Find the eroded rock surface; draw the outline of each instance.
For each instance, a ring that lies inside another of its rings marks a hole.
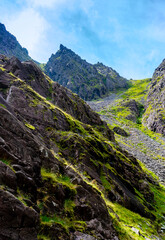
[[[164,86],[165,88],[165,60],[163,60],[161,64],[156,69],[153,75],[151,85],[147,96],[147,100],[145,106],[146,106],[146,110],[143,119],[143,124],[147,126],[151,130],[161,134],[165,135],[165,93]]]
[[[110,130],[105,122],[100,119],[99,115],[91,110],[89,106],[75,95],[58,84],[53,82],[46,76],[31,62],[21,63],[16,58],[8,59],[1,57],[1,73],[0,82],[1,86],[0,109],[0,154],[1,160],[0,171],[1,175],[0,180],[0,202],[1,206],[0,215],[5,221],[0,222],[2,231],[0,235],[2,239],[21,240],[36,239],[38,233],[38,240],[47,237],[51,239],[75,239],[80,236],[85,239],[113,240],[118,239],[118,232],[111,215],[112,211],[107,202],[117,203],[147,218],[155,219],[155,215],[150,212],[154,203],[154,195],[148,184],[156,184],[153,179],[144,172],[136,159],[125,151],[115,145],[114,133]],[[31,83],[30,72],[32,72],[34,84]],[[139,200],[141,194],[143,198]]]

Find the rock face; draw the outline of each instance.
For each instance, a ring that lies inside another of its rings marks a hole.
[[[137,160],[115,144],[114,134],[108,127],[106,123],[102,121],[97,113],[93,112],[85,102],[69,90],[50,80],[35,64],[30,62],[22,63],[15,58],[8,59],[1,55],[0,68],[0,184],[0,238],[4,240],[14,240],[47,239],[86,239],[113,240],[124,239],[119,237],[120,233],[109,203],[117,203],[147,218],[154,219],[154,215],[150,211],[154,202],[154,195],[148,184],[155,184],[154,180],[143,171]]]
[[[123,101],[123,103],[121,103],[121,107],[122,105],[125,109],[129,109],[130,113],[129,113],[127,117],[126,115],[126,119],[130,120],[134,122],[136,122],[138,117],[139,117],[140,113],[140,108],[138,102],[137,102],[133,99],[134,100]]]
[[[160,133],[163,133],[161,134],[165,135],[165,60],[163,60],[161,64],[159,66],[155,71],[153,75],[150,88],[148,93],[146,102],[145,106],[146,110],[143,119],[143,124],[153,131]]]
[[[103,75],[106,79],[105,84],[107,89],[109,90],[113,90],[121,88],[127,88],[128,86],[128,81],[124,78],[119,75],[115,70],[110,67],[106,66],[101,63],[98,62],[98,63],[94,65],[99,73]]]
[[[15,56],[16,57],[22,61],[24,61],[31,60],[30,55],[29,57],[27,49],[22,47],[14,36],[7,31],[4,25],[0,23],[0,54],[3,54],[9,57]]]
[[[113,131],[118,134],[125,137],[128,137],[129,135],[125,130],[117,126],[113,128]]]
[[[84,60],[83,60],[77,55],[72,51],[68,49],[61,44],[59,51],[51,56],[45,67],[45,71],[48,76],[55,81],[56,81],[63,86],[68,88],[79,95],[82,99],[89,100],[104,96],[109,90],[114,90],[118,88],[124,88],[128,87],[128,81],[125,79],[119,76],[119,74],[111,68],[109,68],[99,63],[95,65],[90,64]]]

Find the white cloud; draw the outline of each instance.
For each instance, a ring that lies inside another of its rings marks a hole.
[[[6,22],[6,24],[7,30],[17,37],[17,39],[22,46],[27,48],[31,56],[33,57],[33,52],[37,50],[39,45],[43,42],[45,37],[46,31],[49,26],[45,19],[41,16],[38,12],[31,8],[27,8],[29,9],[24,10],[18,14],[18,13],[11,16]]]
[[[50,8],[58,6],[65,3],[68,3],[68,0],[27,0],[27,4],[28,2],[29,6],[36,7],[45,7]]]

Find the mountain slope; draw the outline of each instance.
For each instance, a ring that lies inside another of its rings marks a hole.
[[[127,152],[121,149],[115,141],[113,132],[108,127],[106,123],[101,120],[98,114],[93,112],[86,103],[77,96],[57,83],[53,82],[33,63],[21,63],[16,58],[8,59],[1,56],[0,79],[0,154],[1,158],[0,165],[0,213],[1,239],[19,240],[37,239],[76,239],[108,240],[127,239],[143,239],[158,235],[157,229],[160,229],[162,212],[156,197],[158,193],[163,199],[163,191],[155,180],[142,169],[137,160]],[[134,232],[134,227],[125,224],[125,213],[136,229],[140,223],[140,235]],[[39,93],[36,89],[46,89]],[[19,70],[15,71],[16,65]]]
[[[59,51],[51,56],[45,67],[45,71],[48,76],[55,81],[77,93],[80,97],[86,100],[89,100],[104,96],[110,90],[114,90],[117,88],[125,88],[129,86],[127,80],[119,76],[119,74],[115,72],[112,68],[105,67],[104,65],[100,64],[93,65],[88,63],[73,52],[62,45],[60,45]]]
[[[165,60],[162,61],[162,62],[155,71],[152,78],[151,85],[146,98],[146,102],[145,106],[146,110],[143,119],[143,124],[153,131],[163,134],[165,137]]]
[[[145,99],[151,84],[151,79],[145,79],[143,80],[138,80],[132,81],[132,86],[127,90],[122,93],[118,94],[112,94],[108,97],[99,101],[93,101],[88,103],[94,110],[100,113],[101,118],[111,125],[111,129],[113,129],[115,133],[115,137],[121,146],[128,151],[135,157],[145,164],[147,168],[154,172],[159,178],[159,181],[163,184],[165,184],[165,166],[164,162],[165,156],[165,139],[162,135],[154,133],[145,126],[142,123],[143,114],[145,114],[144,103],[145,105]]]
[[[22,47],[17,40],[12,34],[7,31],[4,25],[0,23],[0,54],[3,54],[9,57],[15,56],[16,57],[20,60],[23,61],[32,60],[28,54],[28,53],[27,49]]]

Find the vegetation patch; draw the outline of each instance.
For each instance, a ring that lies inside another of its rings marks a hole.
[[[6,106],[4,104],[0,104],[0,106],[6,109]]]
[[[25,123],[25,126],[32,130],[35,130],[35,127],[32,125],[28,123]]]
[[[71,189],[76,193],[76,189],[77,185],[73,184],[68,176],[62,175],[60,174],[58,175],[47,170],[43,168],[41,168],[41,175],[43,179],[51,179],[53,182],[60,183],[63,185],[64,185]]]

